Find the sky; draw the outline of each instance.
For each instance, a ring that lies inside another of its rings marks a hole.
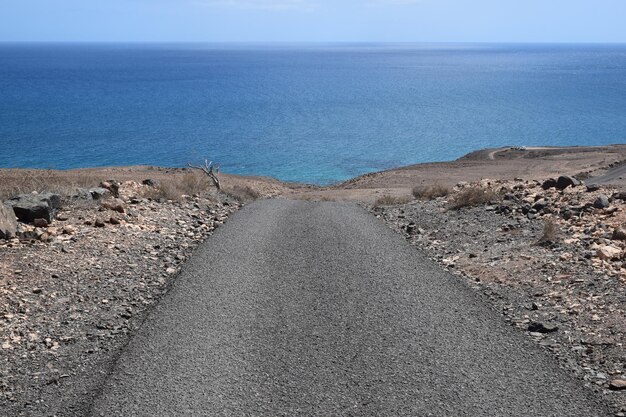
[[[292,0],[0,0],[0,41],[43,41],[228,42],[525,42],[626,43],[626,0]]]

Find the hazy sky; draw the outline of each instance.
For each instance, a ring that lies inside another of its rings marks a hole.
[[[0,41],[283,41],[287,42],[310,41],[324,41],[519,42],[626,42],[626,0],[315,0],[0,0]]]

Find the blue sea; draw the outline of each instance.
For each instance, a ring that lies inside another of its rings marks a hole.
[[[327,184],[372,171],[421,162],[451,160],[478,148],[514,145],[593,145],[626,142],[626,45],[351,44],[324,45],[96,44],[0,44],[0,167],[66,168],[147,164],[165,166],[181,166],[207,158],[220,162],[227,173],[269,175],[283,180]]]

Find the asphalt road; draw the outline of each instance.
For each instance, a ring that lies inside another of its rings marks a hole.
[[[586,180],[586,183],[591,184],[610,184],[623,185],[625,181],[626,177],[626,164],[621,164],[609,169],[604,175],[591,178],[591,179]]]
[[[351,204],[265,200],[246,206],[196,252],[166,297],[159,304],[122,355],[91,411],[97,416],[539,416],[610,416],[598,399],[518,330],[510,327],[457,278],[445,272],[363,209]]]

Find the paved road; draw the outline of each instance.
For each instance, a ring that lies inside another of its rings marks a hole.
[[[626,179],[626,164],[622,164],[609,169],[604,175],[591,178],[585,181],[586,183],[591,184],[624,184],[624,180]]]
[[[546,416],[605,416],[609,413],[582,386],[520,332],[508,326],[456,278],[444,272],[371,215],[354,205],[271,200],[257,202],[244,208],[199,249],[173,287],[128,346],[92,409],[95,416]]]

